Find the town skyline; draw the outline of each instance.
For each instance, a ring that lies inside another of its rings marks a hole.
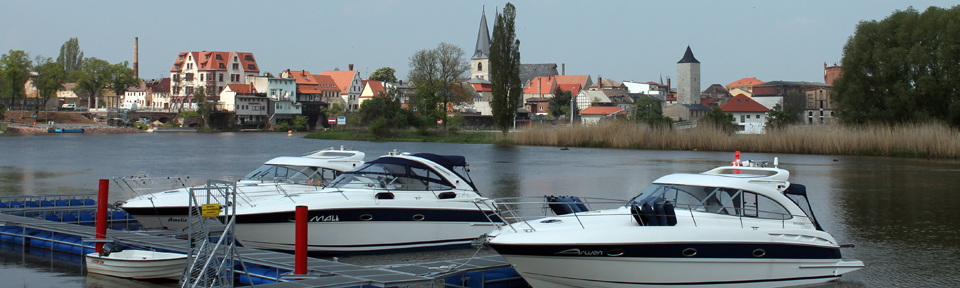
[[[418,50],[431,49],[441,42],[458,45],[469,57],[475,44],[482,11],[486,13],[491,32],[495,14],[507,2],[481,1],[466,4],[461,2],[413,1],[300,2],[264,7],[263,3],[246,1],[232,2],[207,9],[188,2],[141,3],[137,2],[98,2],[94,4],[59,1],[16,1],[4,5],[15,11],[42,11],[49,16],[36,23],[34,13],[19,13],[0,19],[0,51],[23,50],[33,56],[58,57],[60,45],[72,37],[77,37],[86,57],[96,57],[114,63],[133,60],[134,37],[139,37],[140,77],[146,79],[168,77],[177,53],[192,51],[237,51],[254,53],[262,71],[276,74],[285,69],[316,71],[346,69],[352,63],[364,79],[376,69],[385,66],[394,68],[398,79],[407,79],[409,57]],[[676,65],[688,44],[702,64],[702,89],[712,84],[726,84],[745,77],[755,77],[764,81],[784,80],[823,82],[823,63],[840,63],[843,45],[861,20],[881,20],[897,10],[904,10],[911,6],[893,1],[827,3],[772,3],[753,1],[679,3],[607,1],[583,3],[568,1],[555,2],[521,1],[513,4],[517,6],[517,28],[522,64],[549,63],[566,66],[566,75],[587,75],[619,81],[659,81],[667,78],[676,79]],[[925,1],[912,4],[920,12],[929,6],[948,7],[954,4],[943,1]]]

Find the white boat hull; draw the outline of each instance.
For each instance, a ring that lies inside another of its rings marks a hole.
[[[861,268],[863,264],[859,261],[780,259],[699,259],[651,258],[623,258],[605,257],[597,259],[592,258],[537,256],[503,255],[533,287],[686,287],[776,287],[802,285],[826,282],[838,279],[841,274]]]
[[[123,278],[140,279],[179,279],[185,268],[187,255],[183,254],[148,251],[129,250],[111,253],[109,256],[101,256],[97,253],[90,253],[86,255],[87,272]]]
[[[383,251],[434,249],[444,247],[469,245],[470,241],[491,230],[489,223],[474,222],[382,221],[361,222],[357,221],[347,221],[343,222],[313,222],[308,225],[309,235],[308,251],[332,253],[357,253]],[[243,247],[273,250],[295,250],[295,222],[283,223],[236,224],[237,237]]]

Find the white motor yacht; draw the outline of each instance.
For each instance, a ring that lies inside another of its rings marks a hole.
[[[244,247],[275,250],[293,250],[295,245],[295,207],[301,205],[308,206],[309,251],[335,254],[346,253],[391,252],[426,249],[450,248],[460,246],[467,247],[472,240],[490,230],[490,217],[497,217],[489,210],[477,209],[475,202],[487,199],[480,195],[468,174],[468,168],[464,157],[429,154],[390,154],[369,162],[357,169],[345,172],[330,185],[316,192],[300,193],[263,198],[247,206],[237,207],[236,237]]]
[[[861,261],[842,259],[840,244],[818,224],[807,201],[805,186],[788,182],[789,171],[778,168],[774,159],[774,168],[757,165],[720,167],[698,174],[673,174],[661,177],[637,196],[616,208],[592,210],[588,201],[570,203],[542,201],[536,206],[552,208],[558,215],[527,220],[516,208],[524,205],[515,199],[490,201],[506,221],[482,239],[507,259],[530,285],[537,287],[773,287],[811,284],[836,280],[844,274],[865,267]]]
[[[264,163],[264,165],[250,173],[237,182],[237,207],[246,205],[261,198],[295,192],[299,193],[317,191],[322,186],[327,185],[344,171],[352,170],[362,165],[365,154],[359,151],[345,150],[342,147],[338,150],[330,148],[309,153],[301,157],[287,156],[274,158]],[[182,188],[142,195],[138,195],[118,205],[133,217],[146,229],[159,229],[182,230],[188,228],[189,187]]]

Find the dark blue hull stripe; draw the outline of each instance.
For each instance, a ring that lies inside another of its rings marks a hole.
[[[766,242],[756,243],[648,243],[642,244],[632,243],[593,245],[558,245],[526,244],[522,245],[489,243],[501,255],[549,256],[558,257],[596,257],[677,258],[707,258],[712,259],[721,258],[736,259],[734,258],[783,259],[841,259],[841,254],[839,248],[790,244],[779,244]]]
[[[697,282],[682,282],[678,283],[662,282],[632,282],[608,281],[590,279],[566,277],[526,272],[526,274],[548,277],[591,282],[598,282],[616,284],[641,285],[660,285],[664,286],[673,285],[704,285],[743,284],[760,283],[775,282],[796,281],[838,278],[841,276],[827,275],[821,276],[803,277],[789,278],[767,279],[749,280],[727,281]]]
[[[312,248],[320,248],[324,250],[320,251],[314,250],[314,252],[350,254],[397,252],[406,252],[443,249],[462,248],[469,247],[470,243],[457,243],[455,242],[471,241],[475,238],[431,241],[384,244],[358,245],[308,245],[308,251]],[[244,242],[275,245],[281,245],[276,243],[263,242],[259,241],[246,241]],[[348,250],[337,250],[347,248],[368,248],[370,249],[358,250],[354,249]],[[392,246],[419,246],[417,247],[405,247],[383,248]],[[278,250],[281,251],[292,251],[292,247],[290,250]]]
[[[311,222],[378,221],[414,221],[437,222],[471,222],[490,223],[490,220],[499,222],[499,217],[491,211],[482,212],[474,209],[459,210],[447,209],[405,208],[350,208],[346,209],[320,209],[307,211]],[[237,223],[247,224],[258,223],[284,223],[293,221],[295,211],[286,211],[284,212],[238,215]],[[156,215],[163,217],[188,215],[189,210],[185,207],[176,207],[148,208],[122,208],[132,215],[143,215],[152,216]],[[490,216],[489,220],[485,214]]]

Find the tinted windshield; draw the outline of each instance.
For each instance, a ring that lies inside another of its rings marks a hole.
[[[334,170],[324,169],[318,167],[285,165],[264,165],[244,177],[245,180],[250,180],[274,182],[276,181],[320,185],[328,184],[331,180],[339,176],[339,172]]]
[[[750,191],[730,188],[664,184],[653,184],[626,204],[646,202],[659,202],[670,201],[674,203],[676,208],[730,215],[771,219],[788,219],[792,217],[789,213],[781,204],[770,198]]]
[[[413,167],[401,164],[381,163],[367,163],[360,168],[344,173],[331,184],[331,187],[340,188],[366,188],[396,190],[418,191],[439,190],[448,190],[453,188],[448,181],[438,175],[435,171],[419,167]]]

